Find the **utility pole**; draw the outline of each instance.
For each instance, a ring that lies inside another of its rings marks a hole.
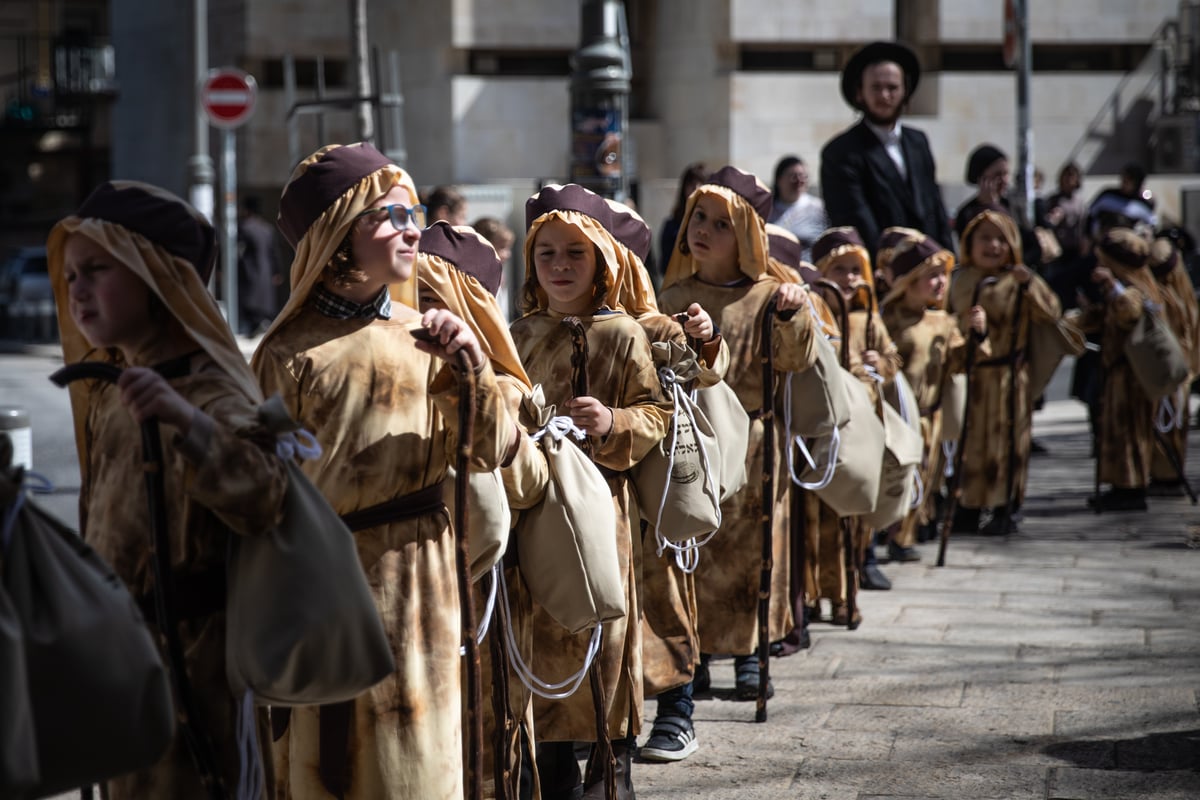
[[[609,198],[621,201],[627,198],[630,177],[627,173],[627,142],[631,72],[631,59],[624,5],[621,0],[584,0],[582,7],[580,48],[571,55],[571,145],[570,180]]]
[[[359,99],[355,106],[356,128],[359,141],[372,142],[375,136],[372,102],[368,99],[371,95],[371,81],[368,48],[366,0],[349,0],[352,26],[352,56],[355,86],[355,96]]]
[[[1029,26],[1029,0],[1010,0],[1014,7],[1017,56],[1017,140],[1018,146],[1017,201],[1019,220],[1031,229],[1034,225],[1035,195],[1033,176],[1034,168],[1033,143],[1034,137],[1031,118],[1031,93],[1032,47]]]
[[[209,122],[200,100],[201,87],[208,76],[207,0],[193,0],[194,60],[193,90],[194,96],[194,153],[188,160],[190,186],[189,191],[189,201],[210,223],[214,218],[214,196],[213,192],[214,172],[213,162],[209,150]]]

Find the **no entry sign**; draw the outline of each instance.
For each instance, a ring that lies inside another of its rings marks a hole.
[[[236,128],[245,122],[253,113],[256,96],[256,83],[253,77],[240,70],[229,68],[224,68],[211,71],[201,89],[201,103],[212,126],[224,128]]]

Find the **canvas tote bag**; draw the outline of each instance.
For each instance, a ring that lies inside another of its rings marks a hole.
[[[512,515],[500,471],[496,469],[490,472],[471,472],[468,476],[468,504],[469,510],[468,531],[471,581],[477,581],[502,559],[507,548],[512,521]],[[457,521],[454,516],[456,493],[456,471],[450,466],[444,484],[447,495],[447,507],[452,524],[457,532]]]
[[[567,416],[555,417],[553,406],[545,407],[541,386],[535,386],[533,392],[523,400],[531,417],[540,425],[534,436],[541,444],[547,461],[548,481],[544,498],[539,504],[521,513],[516,528],[519,562],[532,599],[571,634],[626,615],[625,595],[618,557],[616,513],[608,483],[587,455],[570,440],[586,438]]]
[[[1068,320],[1060,318],[1052,322],[1034,321],[1031,325],[1029,343],[1029,381],[1030,397],[1036,398],[1041,395],[1050,381],[1059,364],[1065,356],[1079,356],[1084,350],[1086,341],[1084,333]]]
[[[788,429],[791,436],[810,437],[821,437],[830,435],[834,429],[842,427],[849,420],[851,411],[848,396],[842,384],[845,379],[855,379],[843,369],[833,346],[822,334],[814,337],[816,343],[817,357],[813,365],[805,371],[787,373],[784,384],[784,402],[788,412]]]
[[[923,457],[924,442],[921,432],[919,411],[911,387],[902,373],[897,373],[892,382],[891,401],[882,403],[885,447],[881,468],[879,493],[874,510],[863,516],[863,520],[875,530],[881,530],[900,520],[919,499],[918,470]]]
[[[263,425],[279,437],[278,451],[287,468],[288,481],[282,521],[276,528],[253,536],[230,535],[226,623],[226,669],[229,683],[239,698],[248,689],[260,703],[285,706],[328,704],[352,699],[396,670],[391,649],[362,568],[351,532],[297,464],[293,456],[315,457],[320,451],[309,433],[307,446],[294,438],[297,431],[304,437],[276,394],[258,409]]]
[[[175,734],[176,722],[167,670],[136,603],[112,569],[76,534],[27,499],[29,476],[12,469],[0,472],[0,507],[3,511],[3,588],[19,621],[25,660],[26,692],[4,696],[4,718],[13,713],[13,703],[23,697],[29,701],[35,735],[17,746],[36,750],[36,766],[42,780],[29,790],[31,796],[50,795],[150,766],[162,757]]]
[[[885,441],[883,427],[865,386],[851,374],[843,382],[851,414],[846,424],[837,430],[836,435],[819,439],[811,450],[817,467],[809,465],[798,477],[799,482],[819,485],[826,479],[825,485],[811,490],[841,516],[864,514],[873,510],[878,497]],[[827,476],[824,465],[831,461],[829,448],[837,441],[837,454],[833,460],[832,474]]]
[[[942,412],[942,420],[941,441],[957,443],[961,435],[963,423],[965,417],[968,386],[966,373],[958,373],[946,376],[942,388],[939,407]]]
[[[1124,342],[1123,350],[1134,376],[1149,399],[1157,400],[1171,393],[1188,378],[1187,360],[1176,338],[1160,312],[1147,306]]]
[[[719,444],[717,457],[721,502],[726,502],[747,484],[746,458],[749,447],[750,417],[743,407],[734,390],[723,380],[710,386],[695,389],[692,394],[696,407],[708,421]]]
[[[641,518],[655,526],[657,536],[669,543],[681,544],[716,531],[721,523],[719,477],[720,447],[713,427],[683,387],[699,375],[700,369],[691,350],[675,343],[656,342],[652,344],[653,357],[665,395],[673,401],[674,409],[666,436],[629,470],[637,497]]]

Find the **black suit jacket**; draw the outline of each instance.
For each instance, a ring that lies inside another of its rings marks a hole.
[[[909,180],[904,179],[877,136],[861,121],[828,142],[822,150],[820,170],[822,194],[831,226],[855,226],[873,256],[883,229],[892,226],[912,227],[922,231],[953,253],[955,249],[948,216],[935,177],[934,160],[925,134],[902,123],[901,142]]]

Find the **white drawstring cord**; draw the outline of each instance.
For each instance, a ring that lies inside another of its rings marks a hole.
[[[547,683],[536,676],[522,658],[510,623],[503,626],[509,646],[510,663],[521,682],[532,692],[545,699],[552,700],[564,699],[572,695],[578,689],[593,663],[599,651],[601,641],[602,623],[597,623],[592,632],[583,666],[577,673],[558,683]],[[512,617],[504,573],[500,571],[499,576],[501,601],[505,605],[507,619],[511,621]],[[564,691],[555,691],[570,686]]]
[[[494,613],[501,564],[497,563],[489,570],[491,577],[489,593],[485,603],[485,607],[476,634],[476,641],[477,645],[482,643],[489,629]],[[467,652],[465,645],[460,647],[460,656],[466,656]]]
[[[54,491],[54,484],[43,474],[26,470],[22,476],[22,483],[17,489],[13,504],[5,514],[0,532],[0,552],[7,551],[17,516],[25,501],[27,493],[48,494]]]
[[[954,476],[954,462],[958,444],[956,441],[942,441],[942,450],[945,460],[944,477],[948,478]]]
[[[553,416],[544,426],[531,436],[532,441],[538,441],[548,434],[554,442],[562,441],[568,434],[581,442],[587,437],[586,432],[576,426],[571,416]]]
[[[239,778],[236,794],[237,800],[259,800],[265,783],[265,775],[260,750],[254,710],[254,698],[252,690],[247,687],[238,705],[236,714],[235,731],[239,753]]]
[[[1184,416],[1182,412],[1182,402],[1177,409],[1175,402],[1176,398],[1170,395],[1161,398],[1155,419],[1155,426],[1159,433],[1168,434],[1176,429],[1182,429],[1184,422]]]
[[[694,553],[711,539],[722,523],[719,489],[716,485],[707,450],[700,436],[690,398],[681,385],[675,372],[668,367],[660,367],[658,373],[662,387],[671,397],[673,404],[671,445],[668,449],[667,482],[664,486],[656,517],[655,532],[657,546],[656,555],[660,558],[666,549],[676,551],[679,569],[690,572],[679,560],[678,553]],[[690,423],[700,456],[709,494],[714,499],[717,512],[716,528],[701,539],[692,538],[683,544],[676,544],[667,540],[661,531],[663,515],[668,498],[678,436],[679,414],[682,410]],[[698,552],[695,556],[689,555],[685,558],[686,563],[693,564],[690,571],[694,571],[698,561]]]
[[[302,460],[309,460],[317,458],[322,454],[322,449],[314,434],[304,429],[299,429],[293,432],[288,432],[277,435],[276,446],[276,453],[281,459],[288,460],[298,457]]]
[[[821,478],[813,482],[805,482],[797,475],[794,464],[794,452],[792,447],[787,447],[786,460],[790,479],[801,488],[814,491],[826,488],[833,479],[840,447],[840,430],[835,426],[829,435],[830,441],[827,460]],[[790,373],[784,383],[784,425],[789,437],[790,442],[794,442],[800,449],[811,470],[816,471],[820,469],[803,438],[797,435],[792,435],[792,425],[791,400],[792,388],[791,383],[794,373]]]

